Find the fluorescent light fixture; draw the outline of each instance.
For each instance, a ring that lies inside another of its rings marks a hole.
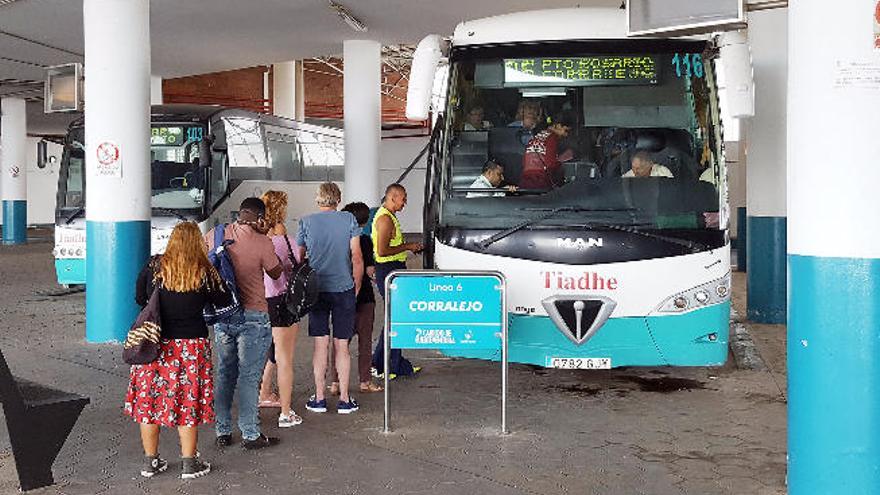
[[[367,26],[361,21],[353,16],[346,7],[331,0],[329,0],[329,7],[336,12],[338,16],[348,24],[353,30],[360,32],[367,32],[368,30]]]
[[[527,98],[547,97],[554,96],[566,96],[567,92],[565,87],[538,87],[534,88],[521,88],[520,90],[522,97]]]

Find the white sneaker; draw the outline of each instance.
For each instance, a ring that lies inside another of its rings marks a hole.
[[[302,424],[303,421],[301,417],[296,414],[295,412],[291,411],[289,416],[286,416],[280,413],[278,420],[278,428],[287,428]]]

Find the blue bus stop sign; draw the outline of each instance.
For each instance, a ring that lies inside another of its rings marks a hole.
[[[388,287],[388,314],[390,347],[400,349],[501,349],[504,320],[506,316],[503,280],[500,275],[483,273],[397,272],[390,276]]]
[[[507,314],[504,276],[498,272],[455,272],[424,270],[393,271],[386,279],[384,359],[384,369],[389,370],[389,349],[500,349],[502,354],[502,367],[501,394],[502,398],[501,431],[507,434]],[[389,380],[390,373],[384,373],[384,432],[390,432]]]

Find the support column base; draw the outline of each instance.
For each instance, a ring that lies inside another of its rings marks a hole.
[[[876,428],[880,412],[880,324],[880,259],[831,258],[791,255],[788,257],[791,285],[787,347],[788,355],[788,475],[789,493],[800,495],[875,493],[880,484],[880,436]]]
[[[750,321],[767,324],[782,324],[786,322],[787,313],[786,232],[786,217],[762,217],[750,216],[747,220],[747,241],[748,245],[747,268],[747,314]]]
[[[2,238],[3,244],[19,244],[26,243],[27,239],[27,202],[24,200],[2,200],[3,217]]]
[[[124,340],[130,327],[140,310],[134,299],[137,276],[149,257],[150,247],[150,221],[106,222],[86,221],[86,340],[91,343],[120,342]]]

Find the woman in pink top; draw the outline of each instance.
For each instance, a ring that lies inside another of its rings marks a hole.
[[[291,408],[294,378],[294,356],[296,339],[299,329],[296,317],[288,312],[283,302],[283,294],[287,286],[288,276],[293,266],[292,257],[296,257],[297,250],[294,237],[287,234],[284,222],[287,211],[287,194],[281,191],[267,191],[261,198],[266,205],[265,222],[270,228],[268,234],[272,241],[274,249],[284,268],[282,276],[275,280],[264,274],[265,293],[269,308],[269,315],[272,328],[273,346],[269,353],[269,360],[266,364],[260,389],[260,407],[281,407],[277,426],[284,428],[302,424],[302,419]],[[272,383],[277,368],[278,393],[276,396],[272,391]]]

